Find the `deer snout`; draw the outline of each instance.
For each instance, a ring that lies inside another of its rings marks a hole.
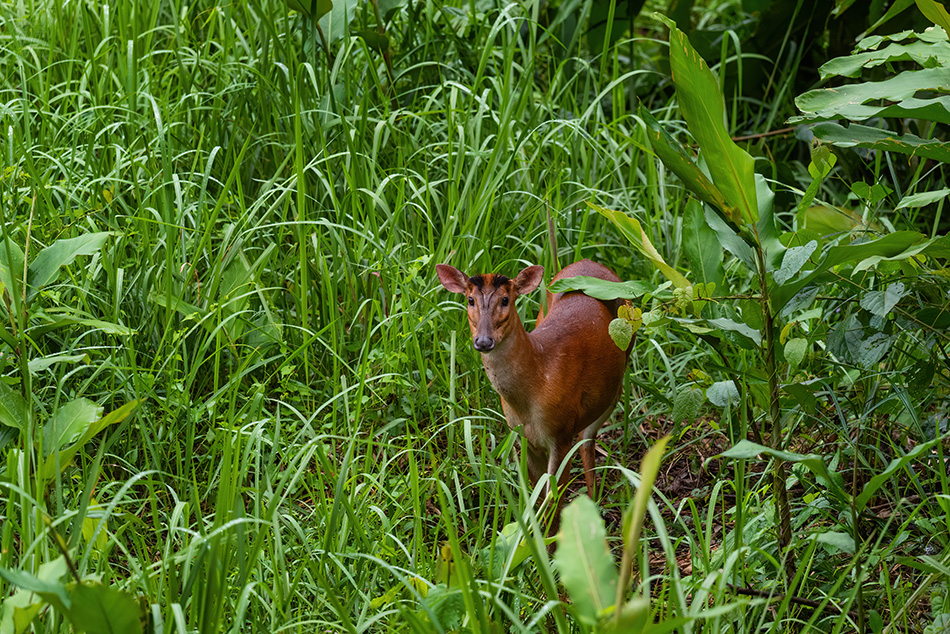
[[[476,335],[473,339],[475,349],[480,352],[489,352],[495,347],[495,340],[489,335]]]

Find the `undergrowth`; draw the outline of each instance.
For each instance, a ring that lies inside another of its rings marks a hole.
[[[434,264],[511,273],[532,262],[552,269],[585,256],[606,263],[625,279],[661,281],[656,272],[587,201],[640,218],[666,263],[689,269],[682,238],[687,189],[654,155],[638,109],[642,105],[685,141],[669,74],[665,28],[648,14],[667,5],[651,1],[635,23],[599,40],[579,28],[600,5],[581,3],[375,3],[355,8],[343,27],[322,28],[278,0],[170,2],[4,2],[0,11],[0,77],[3,333],[0,337],[0,632],[96,630],[97,619],[75,606],[96,604],[132,631],[588,631],[596,626],[562,592],[537,513],[543,491],[527,483],[497,399],[467,338],[461,306],[437,288]],[[738,405],[728,395],[688,420],[671,416],[683,385],[711,388],[754,360],[754,352],[737,342],[733,368],[693,330],[670,327],[637,338],[622,406],[608,428],[599,467],[609,483],[600,494],[609,538],[619,556],[622,514],[641,482],[634,467],[654,439],[674,433],[631,571],[657,622],[686,631],[846,631],[854,628],[861,587],[871,629],[916,632],[947,620],[947,479],[940,441],[882,486],[861,526],[866,542],[849,541],[853,524],[801,462],[788,473],[798,578],[788,579],[773,520],[772,480],[753,459],[707,461],[749,434],[759,414],[747,393]],[[913,391],[898,389],[908,363],[885,358],[868,371],[828,360],[819,344],[790,371],[821,384],[804,407],[787,407],[782,418],[795,454],[821,453],[844,478],[864,482],[918,445],[946,433],[946,324],[936,320],[923,341],[900,340],[915,363],[924,344],[940,352]],[[790,46],[777,53],[787,66],[766,98],[750,99],[728,79],[741,68],[747,15],[734,3],[694,6],[692,21],[718,59],[734,136],[768,132],[790,116],[802,49]],[[750,152],[772,158],[779,199],[793,199],[810,185],[808,147],[786,134],[750,140]],[[906,186],[942,175],[849,155],[849,169]],[[868,196],[863,212],[869,227],[930,229],[926,209],[909,217]],[[835,309],[795,322],[812,335],[856,314],[861,300],[834,292]],[[945,271],[930,264],[913,308],[946,308]],[[841,170],[823,182],[820,196],[840,206],[855,199]],[[556,228],[556,255],[546,232],[549,214]],[[728,273],[753,280],[727,258]],[[537,300],[527,300],[521,314],[536,315]],[[698,483],[686,492],[673,473]]]

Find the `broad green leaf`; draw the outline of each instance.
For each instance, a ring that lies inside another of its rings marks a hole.
[[[921,310],[915,314],[914,319],[922,325],[938,330],[950,327],[950,311],[946,308],[929,307]]]
[[[813,415],[816,410],[817,404],[817,400],[812,390],[805,384],[798,383],[796,384],[786,384],[782,386],[782,390],[791,398],[796,406],[809,415]]]
[[[22,396],[11,388],[5,383],[0,380],[0,423],[19,430],[22,432],[26,430],[27,410],[27,406]]]
[[[945,188],[937,190],[922,192],[908,196],[904,196],[894,210],[911,207],[913,208],[920,207],[935,203],[944,198],[950,193],[950,189]]]
[[[819,70],[821,79],[825,80],[834,76],[841,76],[855,78],[859,77],[862,69],[875,67],[885,63],[902,62],[915,62],[923,68],[931,68],[937,66],[950,66],[950,45],[946,41],[935,43],[920,41],[915,41],[909,44],[893,43],[882,49],[873,51],[835,58],[823,64]]]
[[[882,43],[889,42],[897,43],[906,41],[920,39],[924,41],[931,41],[921,35],[911,30],[905,30],[896,33],[881,35],[870,35],[859,40],[854,50],[857,52],[862,52],[878,49]],[[906,6],[913,4],[913,0],[909,0],[909,2]],[[907,0],[898,0],[898,3],[903,2],[907,2]],[[942,39],[946,42],[946,36]]]
[[[4,629],[4,619],[0,617],[0,631],[4,634],[11,631],[16,634],[24,634],[30,630],[31,624],[45,606],[45,601],[40,601],[30,604],[31,598],[39,598],[32,593],[21,593],[22,591],[10,598],[12,607],[11,611],[13,630]],[[18,605],[12,604],[18,596],[21,598],[20,602],[24,605]]]
[[[826,544],[844,552],[851,554],[855,552],[854,537],[848,533],[832,531],[826,531],[816,535],[816,540],[820,543]]]
[[[424,602],[428,608],[436,617],[443,627],[451,631],[460,629],[466,614],[465,597],[457,585],[451,587],[445,583],[439,583],[428,590],[425,596]]]
[[[56,280],[62,267],[67,266],[74,261],[76,257],[91,255],[100,250],[109,236],[110,232],[88,233],[75,238],[57,240],[52,244],[41,251],[29,266],[28,280],[29,288],[27,295],[28,302],[40,289]]]
[[[689,281],[680,273],[667,264],[648,238],[637,220],[619,211],[610,210],[588,201],[588,206],[612,221],[630,242],[645,256],[678,288],[686,288],[690,286]]]
[[[19,435],[19,430],[5,425],[0,425],[0,451],[2,451],[8,444],[16,439]]]
[[[138,634],[142,633],[141,618],[141,611],[138,603],[133,595],[95,582],[71,583],[69,589],[73,604],[67,614],[74,628],[78,631],[94,634]]]
[[[22,634],[28,631],[30,624],[42,608],[46,606],[46,601],[29,589],[21,588],[5,599],[0,607],[0,633],[5,634],[11,633]],[[60,556],[54,560],[41,564],[36,576],[39,581],[52,584],[56,584],[68,571],[68,567],[64,557]]]
[[[754,241],[765,251],[766,271],[771,272],[779,266],[786,250],[780,239],[780,235],[778,230],[774,213],[774,195],[765,177],[759,174],[754,174],[759,217],[755,225]]]
[[[798,454],[774,449],[746,440],[741,440],[734,446],[721,454],[721,456],[736,459],[755,459],[761,454],[767,455],[783,461],[801,464],[808,469],[815,475],[823,480],[829,492],[847,507],[850,497],[843,487],[843,480],[839,474],[829,471],[821,456],[814,454]]]
[[[5,325],[0,324],[0,340],[11,348],[16,349],[19,345],[17,340],[13,336],[13,334],[9,331]],[[2,289],[0,289],[0,306],[3,306],[2,297],[3,296]]]
[[[844,340],[853,361],[858,365],[866,369],[870,369],[887,353],[896,337],[880,332],[876,332],[859,327],[851,327],[844,332]]]
[[[780,311],[788,301],[820,275],[832,267],[849,262],[859,261],[873,256],[888,257],[897,257],[922,242],[930,242],[920,233],[908,231],[899,231],[877,239],[829,248],[817,266],[795,281],[776,288],[772,294],[772,307],[774,311]],[[927,245],[921,245],[922,249]]]
[[[654,153],[659,157],[665,166],[676,174],[687,188],[701,200],[719,209],[730,218],[738,216],[735,209],[728,206],[722,194],[695,162],[684,146],[675,140],[642,104],[639,109],[639,115],[646,125],[646,133]]]
[[[73,318],[73,323],[88,326],[96,329],[106,334],[121,336],[130,336],[136,333],[137,331],[129,327],[111,322],[97,319],[83,318]]]
[[[381,33],[375,29],[357,29],[354,34],[361,38],[366,44],[369,49],[381,53],[388,51],[390,47],[390,42],[389,38],[385,33]]]
[[[54,579],[43,579],[26,572],[0,567],[0,576],[7,580],[11,584],[23,590],[33,592],[40,596],[48,602],[52,603],[56,608],[64,611],[69,609],[72,604],[65,585]]]
[[[217,324],[212,324],[204,323],[203,318],[207,315],[208,311],[176,297],[169,301],[163,293],[154,293],[150,295],[150,300],[165,308],[171,308],[175,310],[185,319],[197,321],[201,321],[206,328],[210,330],[215,328]]]
[[[721,408],[729,407],[739,402],[740,398],[739,392],[735,384],[732,380],[714,382],[706,391],[706,398],[715,406]]]
[[[319,23],[323,32],[327,39],[329,45],[341,39],[347,35],[350,23],[352,22],[355,15],[356,9],[359,5],[359,0],[336,0],[332,5],[331,10],[319,18]]]
[[[5,293],[12,297],[14,292],[18,290],[22,292],[21,284],[24,268],[24,255],[22,249],[14,242],[8,238],[0,239],[0,298]],[[14,284],[15,279],[19,284]]]
[[[77,438],[93,423],[101,418],[103,408],[89,399],[83,398],[77,398],[60,407],[44,425],[44,441],[43,452],[45,456],[57,451]]]
[[[586,276],[577,276],[569,278],[562,278],[549,285],[548,290],[553,293],[558,293],[576,290],[583,291],[587,296],[606,301],[620,298],[625,299],[632,299],[650,294],[656,290],[656,286],[647,282],[637,281],[614,282]]]
[[[579,496],[562,511],[560,532],[558,536],[555,563],[561,575],[561,580],[582,620],[590,625],[595,624],[603,613],[614,605],[618,581],[617,569],[606,543],[606,532],[596,504],[588,496]]]
[[[716,232],[706,223],[702,204],[695,200],[691,200],[687,202],[683,220],[682,234],[683,238],[683,250],[692,271],[694,279],[701,283],[714,283],[716,287],[721,287],[724,273],[722,265],[723,253],[723,247],[719,243]]]
[[[809,164],[808,171],[813,178],[822,178],[826,177],[837,162],[836,156],[827,145],[818,142],[811,145],[811,163]]]
[[[812,204],[819,190],[821,184],[831,171],[836,163],[837,159],[836,155],[832,153],[829,146],[817,140],[812,146],[811,155],[812,159],[808,167],[808,171],[813,179],[806,190],[798,206],[798,213],[801,214],[803,210],[807,210]]]
[[[725,104],[716,78],[699,54],[694,50],[686,35],[667,18],[657,15],[670,29],[670,59],[672,76],[679,105],[690,132],[699,144],[713,181],[730,207],[734,207],[738,213],[731,218],[736,224],[755,223],[758,219],[753,158],[733,141],[725,125]]]
[[[877,254],[869,256],[861,260],[854,268],[855,273],[861,271],[866,270],[884,261],[898,261],[903,260],[924,254],[929,254],[937,238],[932,238],[893,255]]]
[[[63,306],[57,306],[56,308],[45,311],[37,311],[35,315],[38,319],[46,319],[50,322],[40,328],[54,329],[69,325],[82,325],[97,329],[106,334],[121,336],[129,336],[135,334],[135,330],[126,326],[97,319],[83,317],[69,307]]]
[[[58,460],[60,469],[65,468],[79,450],[93,437],[107,427],[122,421],[136,408],[140,401],[132,401],[113,411],[97,421],[87,426],[84,432],[76,442],[64,449],[58,452]],[[44,479],[48,480],[55,476],[57,455],[53,453],[44,460],[42,474]]]
[[[698,416],[705,398],[702,390],[693,386],[684,386],[677,391],[674,397],[671,417],[674,424],[679,424],[683,422],[691,423]]]
[[[799,227],[815,232],[821,237],[826,237],[858,230],[862,231],[877,227],[876,225],[869,225],[864,222],[861,215],[851,210],[838,207],[830,207],[823,205],[809,206],[798,214]]]
[[[935,258],[950,258],[950,235],[944,235],[932,239],[920,253]]]
[[[386,18],[390,11],[407,5],[409,0],[378,0],[378,6],[380,14],[383,18]]]
[[[893,191],[884,184],[880,182],[871,185],[862,181],[857,181],[850,186],[855,195],[869,204],[873,205],[884,199],[888,195]]]
[[[708,207],[705,211],[705,219],[707,224],[715,232],[719,242],[722,247],[737,258],[753,271],[756,267],[754,251],[750,245],[727,224],[728,223],[715,213]]]
[[[855,505],[858,512],[862,512],[876,492],[892,477],[894,473],[910,464],[919,461],[923,455],[928,455],[936,444],[944,441],[945,435],[920,444],[906,454],[892,460],[884,470],[870,479],[855,500]]]
[[[487,568],[491,563],[492,576],[495,579],[502,579],[506,571],[514,570],[531,555],[531,547],[524,538],[520,524],[516,522],[512,522],[503,527],[498,537],[488,546],[479,551],[480,562]]]
[[[803,246],[792,247],[786,250],[783,258],[781,267],[775,271],[773,276],[776,283],[780,286],[795,276],[809,259],[818,247],[818,242],[814,240]]]
[[[783,350],[786,361],[788,362],[792,369],[797,368],[803,359],[807,350],[807,341],[802,338],[792,338],[786,342]]]
[[[933,0],[916,0],[917,5],[921,12],[930,20],[937,25],[944,29],[944,31],[950,36],[950,15],[943,5]]]
[[[608,332],[617,347],[623,350],[627,350],[632,340],[634,332],[633,327],[627,320],[618,318],[612,320],[609,325]]]
[[[846,128],[835,122],[824,122],[814,125],[812,130],[817,137],[826,142],[842,147],[859,147],[894,152],[927,158],[941,162],[950,162],[950,144],[936,140],[925,140],[911,134],[900,135],[891,131],[854,124]]]
[[[865,294],[861,299],[860,304],[862,308],[880,317],[885,317],[897,304],[906,293],[904,282],[896,282],[889,285],[885,291],[872,291]]]
[[[331,11],[333,4],[331,0],[286,0],[288,7],[293,10],[306,16],[318,20],[323,16]]]
[[[787,317],[801,309],[808,308],[814,301],[817,296],[819,289],[817,284],[812,286],[807,286],[799,291],[799,292],[785,303],[780,312],[780,317]]]
[[[757,345],[761,345],[761,334],[758,330],[754,329],[743,323],[726,318],[707,319],[707,323],[721,329],[738,333],[749,339]]]
[[[608,632],[616,632],[624,634],[640,634],[648,630],[648,624],[652,624],[651,620],[650,599],[646,597],[636,596],[631,599],[618,610],[613,619],[604,623],[599,631]]]
[[[950,68],[939,67],[903,72],[882,81],[866,82],[812,90],[799,95],[794,101],[804,115],[788,119],[790,124],[809,123],[845,118],[854,121],[862,121],[874,117],[914,117],[946,123],[950,122],[950,97],[916,98],[919,90],[930,90],[945,93],[950,87]],[[889,102],[885,105],[878,105],[881,100]]]
[[[28,366],[30,373],[35,375],[55,364],[60,363],[67,363],[88,362],[89,358],[86,354],[75,355],[61,354],[37,358],[29,360]]]
[[[909,369],[904,371],[908,388],[913,391],[923,391],[930,387],[936,372],[936,366],[932,357],[925,357],[914,363]]]

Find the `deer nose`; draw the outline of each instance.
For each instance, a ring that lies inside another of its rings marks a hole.
[[[474,346],[477,351],[482,352],[489,352],[495,347],[495,340],[490,336],[484,336],[480,335],[474,337]]]

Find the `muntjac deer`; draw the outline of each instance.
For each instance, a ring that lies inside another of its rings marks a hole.
[[[534,484],[546,472],[554,478],[563,459],[571,449],[575,435],[581,433],[584,441],[580,449],[588,495],[595,496],[594,439],[600,427],[612,413],[620,396],[623,376],[629,351],[620,350],[608,334],[609,323],[617,315],[617,303],[600,301],[578,292],[548,294],[546,315],[539,315],[535,329],[530,334],[524,330],[515,307],[516,297],[534,291],[542,281],[543,267],[535,265],[525,268],[513,279],[495,274],[468,276],[451,266],[439,263],[436,268],[441,283],[447,290],[466,295],[468,318],[475,348],[480,352],[487,375],[500,397],[509,428],[523,427],[522,451],[526,453],[528,475]],[[582,260],[565,267],[553,279],[587,276],[613,281],[621,281],[609,268],[588,260]],[[569,472],[567,468],[558,486],[563,485]]]

